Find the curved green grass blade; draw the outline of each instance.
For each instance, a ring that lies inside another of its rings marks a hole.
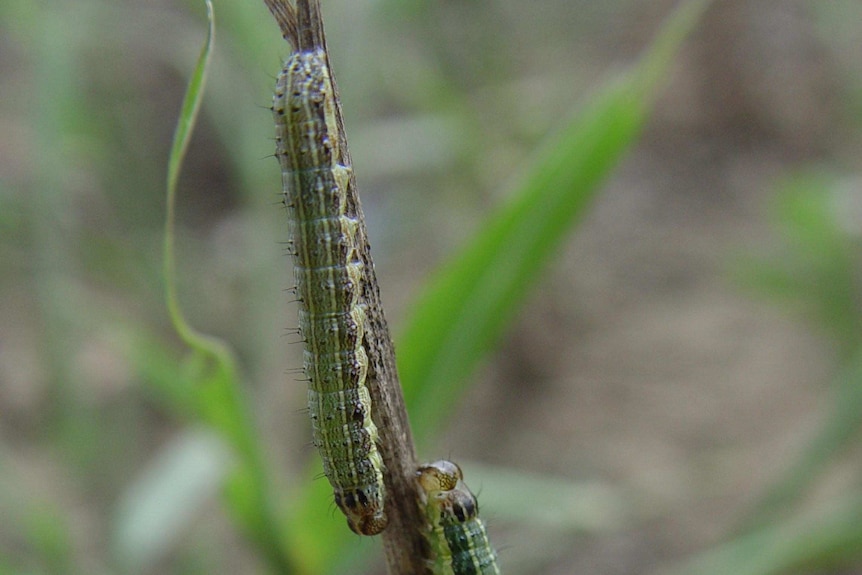
[[[659,84],[684,36],[691,30],[707,3],[701,0],[686,3],[669,20],[656,42],[633,72],[596,95],[589,107],[567,124],[554,141],[539,154],[510,203],[490,219],[463,251],[433,277],[396,347],[400,373],[414,432],[419,438],[426,437],[457,398],[478,361],[491,349],[515,316],[528,290],[537,282],[552,256],[589,206],[604,181],[641,133]]]
[[[182,339],[193,349],[218,357],[229,357],[230,353],[221,343],[195,331],[183,316],[176,291],[176,263],[174,254],[175,236],[175,210],[178,180],[180,171],[200,109],[215,33],[215,24],[211,0],[204,0],[207,10],[208,32],[185,93],[175,131],[169,158],[167,177],[166,223],[163,249],[164,257],[164,271],[166,299],[172,323]]]
[[[166,300],[171,321],[180,337],[195,352],[189,363],[193,366],[193,401],[197,416],[223,436],[238,455],[238,464],[228,480],[226,489],[229,508],[237,522],[258,547],[276,572],[291,573],[294,568],[284,546],[284,530],[274,506],[263,453],[242,392],[238,370],[232,350],[223,341],[196,331],[184,317],[178,299],[176,286],[175,235],[175,207],[179,174],[200,108],[214,40],[215,24],[211,0],[204,0],[207,10],[208,32],[184,97],[168,162],[166,221],[164,244],[164,271]]]

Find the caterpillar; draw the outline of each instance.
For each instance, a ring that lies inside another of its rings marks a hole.
[[[501,575],[496,560],[496,553],[491,545],[483,522],[479,517],[479,509],[477,500],[464,483],[461,469],[453,462],[442,460],[418,467],[417,477],[427,522],[427,537],[434,556],[432,568],[434,575]]]
[[[364,268],[359,217],[347,199],[351,168],[341,147],[345,140],[337,115],[336,96],[324,46],[302,47],[297,39],[305,32],[293,23],[297,38],[292,39],[296,50],[288,57],[277,79],[273,107],[276,129],[276,155],[281,165],[284,197],[288,212],[299,310],[300,332],[305,343],[303,368],[309,383],[308,400],[314,443],[322,457],[324,472],[333,489],[335,502],[346,517],[350,529],[361,535],[376,535],[386,527],[388,520],[384,508],[383,461],[377,446],[378,430],[371,416],[371,400],[366,382],[369,366],[366,337],[366,304],[363,297]],[[285,17],[293,19],[292,10]]]

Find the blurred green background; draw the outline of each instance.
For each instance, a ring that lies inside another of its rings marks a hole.
[[[665,573],[857,573],[862,568],[860,438],[862,406],[862,5],[855,0],[811,1],[717,0],[679,51],[645,132],[553,261],[507,334],[448,412],[444,430],[420,437],[420,459],[447,457],[460,461],[480,499],[506,573],[593,574]],[[196,372],[165,313],[161,272],[165,169],[180,102],[207,27],[202,3],[176,0],[43,2],[4,0],[0,5],[0,448],[0,573],[269,573],[276,563],[223,502],[223,483],[234,463],[229,448],[194,417],[186,396]],[[563,123],[650,44],[675,1],[514,0],[323,0],[328,37],[387,315],[397,337],[430,275],[513,193],[529,164]],[[180,299],[193,326],[224,339],[236,351],[244,398],[289,536],[313,526],[291,524],[291,503],[309,482],[310,438],[296,337],[290,262],[280,244],[287,237],[269,109],[274,78],[288,49],[263,3],[215,1],[218,31],[203,109],[180,179],[178,249]],[[382,573],[377,541],[350,541],[369,559],[367,573]],[[343,519],[330,507],[318,520],[344,532]],[[299,561],[288,572],[315,573]],[[318,540],[322,554],[343,553]]]

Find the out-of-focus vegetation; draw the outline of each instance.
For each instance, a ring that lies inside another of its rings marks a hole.
[[[824,389],[823,419],[808,443],[743,514],[744,519],[727,543],[707,552],[680,567],[673,573],[766,575],[783,573],[840,571],[840,566],[857,564],[862,556],[862,503],[856,479],[845,493],[835,494],[811,506],[811,496],[862,439],[862,296],[862,192],[857,181],[843,179],[833,173],[806,172],[791,174],[777,186],[773,210],[780,243],[771,255],[749,256],[739,261],[736,270],[742,284],[802,315],[830,336],[835,346],[839,364],[837,376]]]
[[[47,5],[14,0],[0,5],[0,65],[4,66],[0,170],[0,290],[0,518],[0,573],[92,573],[333,572],[376,549],[373,541],[350,541],[340,515],[319,511],[329,495],[325,480],[312,481],[303,385],[292,370],[302,362],[287,332],[296,313],[281,290],[291,284],[288,261],[278,249],[284,230],[268,110],[273,75],[287,49],[262,3],[215,3],[219,32],[202,113],[179,184],[178,231],[179,297],[193,325],[230,343],[239,372],[219,372],[176,337],[165,311],[161,270],[165,166],[182,95],[207,27],[199,3],[82,1]],[[608,168],[639,130],[653,92],[641,83],[663,82],[650,64],[669,62],[660,45],[641,70],[647,77],[628,76],[607,90],[593,89],[616,57],[631,63],[664,18],[632,2],[447,3],[323,1],[333,58],[345,104],[349,135],[389,316],[404,337],[402,367],[424,457],[433,458],[440,419],[465,401],[460,382],[499,336],[540,264],[584,209]],[[500,536],[505,572],[607,572],[601,565],[630,562],[707,573],[821,572],[859,564],[858,477],[828,489],[859,443],[862,214],[858,158],[846,153],[859,143],[862,75],[849,54],[862,38],[858,5],[845,1],[820,4],[800,18],[821,34],[827,62],[838,69],[838,107],[824,114],[843,123],[842,141],[827,139],[820,170],[795,176],[808,159],[786,160],[773,205],[785,242],[771,255],[743,261],[738,277],[819,330],[834,351],[836,382],[822,387],[821,424],[767,481],[738,508],[738,521],[710,539],[717,547],[688,562],[700,541],[664,541],[646,550],[651,522],[673,515],[674,506],[642,505],[649,493],[603,472],[566,471],[567,435],[543,438],[545,465],[538,470],[530,452],[500,469],[476,465],[467,473]],[[546,422],[511,416],[513,405],[526,413],[528,392],[553,393],[537,376],[523,387],[488,386],[479,404],[495,405],[514,451]],[[705,14],[702,35],[720,28],[728,14],[758,16],[757,3],[731,2]],[[423,277],[478,228],[475,247],[428,285]],[[499,463],[507,450],[488,439],[471,455]],[[488,205],[506,204],[497,188],[519,197],[484,229]],[[457,455],[470,451],[458,436],[435,448]],[[565,423],[571,412],[560,402],[546,420]],[[642,200],[633,192],[616,211],[623,217]],[[534,214],[535,225],[511,227],[513,215]],[[542,188],[561,193],[556,204],[542,202]],[[661,139],[661,125],[653,125],[645,145]],[[558,130],[587,101],[569,132]],[[585,558],[590,567],[567,561],[566,551]],[[557,282],[593,277],[577,270]],[[600,445],[604,438],[598,430],[585,440]],[[528,361],[513,379],[531,376]],[[475,414],[493,425],[495,411]],[[683,63],[697,51],[683,48]]]

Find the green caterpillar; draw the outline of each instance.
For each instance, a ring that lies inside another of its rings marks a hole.
[[[461,469],[453,462],[442,460],[418,467],[417,476],[428,526],[427,536],[434,555],[433,575],[501,575],[496,560],[496,553],[490,543],[483,521],[478,517],[479,509],[476,499],[464,483]]]
[[[348,205],[347,192],[351,169],[340,147],[344,139],[338,120],[334,89],[323,45],[306,50],[294,39],[297,49],[287,60],[277,80],[273,109],[276,126],[276,155],[281,165],[285,202],[288,209],[298,298],[300,303],[299,325],[305,344],[303,369],[309,381],[308,398],[314,441],[323,461],[324,472],[333,488],[335,501],[344,514],[351,529],[358,534],[376,535],[386,527],[388,521],[384,508],[383,461],[377,446],[378,432],[371,415],[371,401],[366,382],[369,364],[366,337],[366,307],[362,294],[365,273],[357,212]]]

